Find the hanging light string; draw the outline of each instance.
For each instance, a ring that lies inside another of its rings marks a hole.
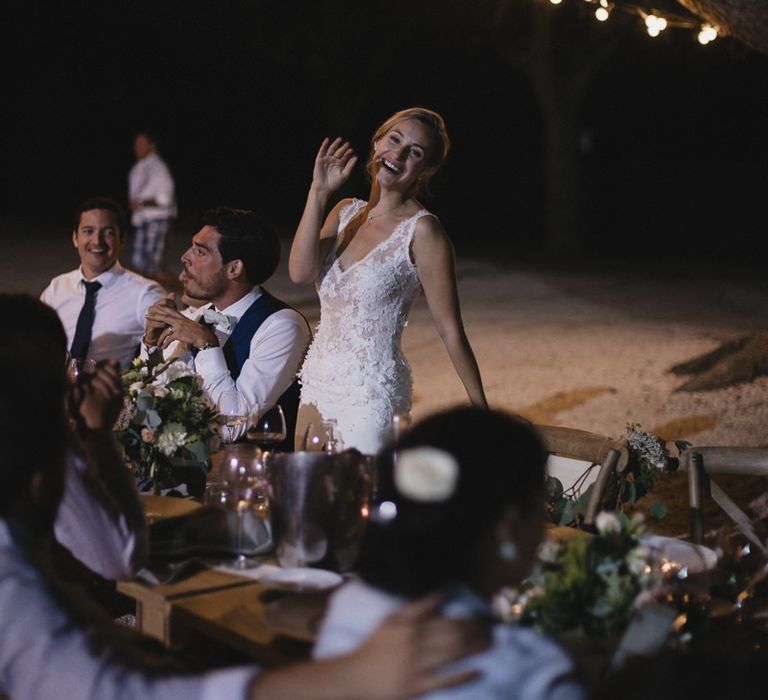
[[[624,2],[616,2],[609,0],[583,0],[583,2],[595,6],[594,15],[597,20],[601,22],[607,21],[615,11],[637,16],[642,22],[649,36],[655,38],[668,28],[676,28],[696,31],[697,40],[702,45],[708,44],[718,36],[718,27],[707,22],[703,22],[691,16],[685,16]],[[561,4],[563,0],[549,0],[550,4],[557,5]]]

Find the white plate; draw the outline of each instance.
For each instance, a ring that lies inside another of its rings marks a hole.
[[[658,558],[676,562],[688,569],[689,573],[695,573],[711,569],[717,564],[718,555],[715,551],[707,547],[674,538],[655,535],[642,537],[641,542],[651,548]]]
[[[343,579],[341,575],[335,572],[321,569],[299,567],[295,568],[281,568],[275,567],[274,571],[267,572],[259,578],[261,583],[281,588],[306,591],[317,590],[326,590],[334,587],[342,583]]]
[[[214,567],[218,570],[255,580],[270,588],[298,592],[322,591],[336,587],[343,582],[343,578],[340,574],[326,570],[306,567],[284,568],[269,564],[262,564],[242,570],[237,568],[230,564],[225,564]]]

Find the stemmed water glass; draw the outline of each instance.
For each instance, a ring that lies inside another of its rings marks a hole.
[[[303,450],[309,452],[317,452],[336,453],[338,450],[338,432],[335,418],[308,424],[303,437]]]
[[[227,502],[234,506],[236,515],[236,537],[235,548],[237,556],[233,564],[236,569],[247,569],[250,564],[245,552],[244,541],[244,522],[247,515],[253,516],[254,505],[264,497],[266,486],[263,463],[260,451],[252,445],[242,444],[230,444],[225,450],[220,472],[220,478],[227,490]]]
[[[246,438],[250,442],[256,443],[261,449],[263,453],[262,459],[266,460],[270,450],[272,450],[279,444],[285,440],[287,435],[285,418],[280,404],[270,403],[255,404],[251,412]]]
[[[76,384],[78,380],[79,375],[93,373],[96,368],[96,363],[94,359],[90,358],[83,360],[78,360],[67,353],[67,358],[66,371],[68,379],[71,384]]]
[[[219,414],[216,421],[227,429],[227,436],[225,442],[229,443],[233,443],[235,439],[236,429],[248,421],[248,405],[246,400],[237,390],[227,390],[222,393],[218,402]]]

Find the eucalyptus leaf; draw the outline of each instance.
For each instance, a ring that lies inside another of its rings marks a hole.
[[[667,506],[660,502],[656,502],[651,506],[650,510],[650,514],[653,518],[660,519],[664,518],[667,513]]]

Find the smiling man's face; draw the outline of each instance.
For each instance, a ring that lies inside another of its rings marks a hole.
[[[119,227],[117,215],[112,211],[105,209],[93,209],[82,212],[77,230],[73,232],[73,245],[78,251],[80,257],[83,276],[89,280],[94,278],[111,268],[117,260],[121,243],[121,233]]]

